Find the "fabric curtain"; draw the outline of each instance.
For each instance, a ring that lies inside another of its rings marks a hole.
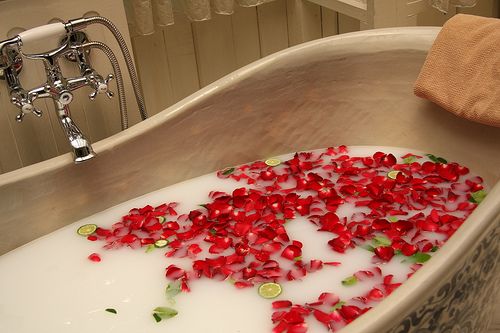
[[[141,35],[146,35],[153,34],[156,27],[160,27],[174,24],[174,10],[179,11],[183,11],[188,18],[192,21],[202,21],[211,19],[213,14],[230,15],[234,13],[234,6],[250,7],[259,5],[275,0],[124,0],[125,8],[127,12],[127,17],[132,32]],[[460,7],[471,7],[475,5],[478,0],[428,0],[430,5],[445,13],[448,12],[451,6]]]
[[[132,32],[141,35],[148,35],[154,33],[155,27],[159,27],[174,24],[174,10],[182,10],[191,21],[202,21],[211,19],[213,13],[224,15],[230,15],[234,13],[234,6],[238,5],[244,7],[256,6],[265,3],[270,2],[275,0],[124,0],[127,17]]]
[[[173,6],[172,2],[177,0],[124,0],[125,9],[131,32],[141,35],[148,35],[153,34],[155,30],[155,26],[166,26],[174,23]]]

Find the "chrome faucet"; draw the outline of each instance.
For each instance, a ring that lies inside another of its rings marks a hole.
[[[143,121],[147,116],[135,69],[127,49],[119,32],[109,20],[101,17],[75,19],[66,23],[56,23],[28,30],[10,39],[0,42],[0,78],[4,79],[8,85],[11,103],[18,107],[20,111],[16,117],[17,121],[21,123],[26,114],[32,113],[38,117],[42,117],[42,112],[34,106],[34,101],[41,98],[49,98],[53,100],[58,119],[73,151],[75,164],[82,162],[96,156],[90,143],[72,119],[69,106],[73,100],[73,91],[85,87],[89,87],[93,90],[89,95],[90,100],[94,100],[98,94],[104,94],[111,98],[115,95],[109,89],[109,81],[115,78],[120,99],[120,110],[122,118],[122,129],[126,129],[128,125],[127,111],[123,81],[116,57],[109,47],[97,41],[89,42],[81,29],[92,23],[101,23],[111,30],[117,39],[125,57]],[[24,89],[19,79],[23,58],[43,61],[47,81],[39,86],[29,90]],[[64,35],[58,48],[43,53],[31,54],[24,53],[22,48],[24,43],[34,40],[41,36],[45,37],[49,35]],[[98,48],[107,55],[113,67],[115,75],[109,74],[105,78],[92,68],[87,54],[91,48]],[[59,62],[64,58],[76,62],[79,70],[79,76],[70,78],[64,77]]]
[[[66,79],[62,74],[59,64],[60,57],[71,51],[69,44],[66,42],[59,48],[46,53],[24,55],[30,59],[39,60],[43,61],[47,79],[46,83],[40,86],[27,91],[21,88],[16,90],[11,90],[11,101],[16,105],[21,108],[21,113],[15,118],[19,121],[22,121],[25,111],[32,112],[37,115],[41,115],[40,111],[36,109],[33,105],[34,100],[40,98],[51,98],[54,103],[59,122],[66,136],[73,151],[75,163],[82,162],[96,156],[89,141],[74,122],[71,117],[69,105],[73,100],[73,96],[72,91],[89,84],[86,77],[82,77]]]

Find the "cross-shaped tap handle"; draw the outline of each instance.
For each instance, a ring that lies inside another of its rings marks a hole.
[[[115,95],[114,94],[113,92],[109,90],[109,81],[110,81],[115,78],[112,74],[108,74],[108,76],[104,80],[99,76],[94,76],[90,78],[91,81],[94,88],[94,91],[90,94],[89,95],[89,99],[94,101],[98,94],[100,94],[104,93],[109,97],[107,98],[111,98]]]
[[[11,102],[21,110],[19,114],[15,118],[17,122],[22,122],[23,119],[25,114],[32,113],[38,117],[42,117],[42,111],[41,111],[35,107],[34,106],[32,100],[37,97],[35,96],[21,97],[22,98],[16,97],[15,96],[11,98]]]

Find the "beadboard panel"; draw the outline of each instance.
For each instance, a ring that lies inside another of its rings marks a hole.
[[[260,41],[261,56],[265,56],[281,50],[288,47],[288,33],[287,10],[287,5],[286,0],[276,0],[257,7]]]
[[[289,40],[289,46],[295,45],[322,37],[322,26],[321,7],[315,4],[309,2],[305,2],[301,0],[287,0],[287,17]]]
[[[234,44],[235,50],[236,64],[238,68],[257,60],[261,57],[259,30],[257,11],[255,7],[247,7],[235,6],[235,12],[232,17],[232,24]]]
[[[236,53],[232,30],[232,21],[230,16],[220,15],[215,15],[211,20],[193,23],[193,33],[196,52],[196,60],[197,60],[200,85],[205,86],[237,68],[236,61]]]
[[[230,16],[213,14],[211,20],[191,23],[183,13],[179,1],[174,1],[175,24],[167,27],[157,27],[154,34],[147,36],[132,35],[131,40],[149,114],[153,115],[226,74],[258,59],[293,45],[319,38],[358,30],[366,27],[357,20],[304,0],[275,0],[256,7],[245,7],[235,6],[235,13]],[[66,139],[61,130],[50,101],[39,101],[37,105],[46,113],[40,120],[28,115],[22,124],[17,124],[13,119],[17,110],[9,103],[5,86],[0,81],[0,172],[7,172],[69,151]],[[121,0],[73,2],[71,6],[62,0],[52,0],[42,5],[37,0],[6,0],[0,8],[0,20],[6,4],[15,2],[18,7],[28,6],[31,11],[41,13],[23,25],[19,25],[17,17],[11,15],[0,23],[0,34],[16,26],[27,28],[46,23],[56,17],[64,19],[80,16],[91,9],[111,18],[128,37]],[[117,98],[111,101],[99,96],[96,102],[76,102],[72,104],[73,117],[88,137],[94,142],[118,132],[120,125]],[[498,16],[498,0],[482,0],[475,8],[459,11],[486,16]],[[454,13],[443,15],[430,8],[416,19],[417,25],[441,25]],[[29,77],[23,76],[23,82],[28,88],[44,80],[43,69],[40,65],[26,62],[25,71],[32,73]],[[90,55],[98,70],[106,75],[111,69],[107,61],[98,50]],[[129,85],[127,85],[130,124],[136,123],[140,120]],[[91,37],[115,46],[110,36],[92,27]],[[75,93],[76,101],[86,100],[88,92],[82,90]],[[125,75],[127,68],[121,63]]]
[[[195,48],[191,23],[183,13],[178,8],[180,2],[174,2],[176,9],[174,14],[175,24],[167,27],[163,31],[163,35],[169,66],[170,82],[173,82],[172,89],[173,102],[177,101],[189,95],[200,88]],[[159,109],[163,110],[166,106]]]
[[[338,14],[334,11],[329,9],[323,8],[321,8],[322,22],[322,35],[325,37],[331,36],[335,35],[339,33]]]
[[[132,43],[136,57],[136,63],[141,84],[146,104],[147,109],[150,115],[154,115],[160,110],[174,101],[172,84],[171,83],[169,66],[164,38],[163,31],[157,30],[154,34],[145,36],[138,36],[132,39]]]

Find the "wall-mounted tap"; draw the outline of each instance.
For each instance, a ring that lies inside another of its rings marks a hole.
[[[15,119],[21,123],[26,114],[32,113],[40,117],[43,113],[34,106],[34,100],[42,98],[49,98],[53,100],[59,121],[73,151],[75,163],[82,162],[96,156],[89,142],[72,119],[69,106],[73,100],[73,91],[85,87],[89,87],[93,90],[89,95],[90,100],[94,100],[98,94],[104,94],[111,98],[114,94],[109,89],[109,81],[116,78],[122,122],[122,129],[126,129],[128,125],[127,111],[124,86],[120,68],[113,52],[107,45],[97,41],[88,41],[85,34],[80,30],[92,23],[101,23],[109,29],[117,39],[126,61],[142,119],[146,119],[147,115],[144,102],[133,63],[125,43],[118,29],[107,19],[100,17],[75,19],[66,23],[55,23],[25,31],[11,39],[0,42],[0,78],[6,79],[12,104],[16,105],[21,110]],[[29,90],[24,89],[19,78],[23,58],[43,61],[47,80],[39,86]],[[114,75],[109,74],[105,78],[92,67],[88,57],[89,50],[94,48],[100,50],[108,56],[114,71]],[[63,36],[60,47],[37,54],[23,52],[23,46],[39,39],[51,36]],[[67,78],[63,75],[59,63],[63,59],[68,59],[76,62],[79,69],[79,76]]]

